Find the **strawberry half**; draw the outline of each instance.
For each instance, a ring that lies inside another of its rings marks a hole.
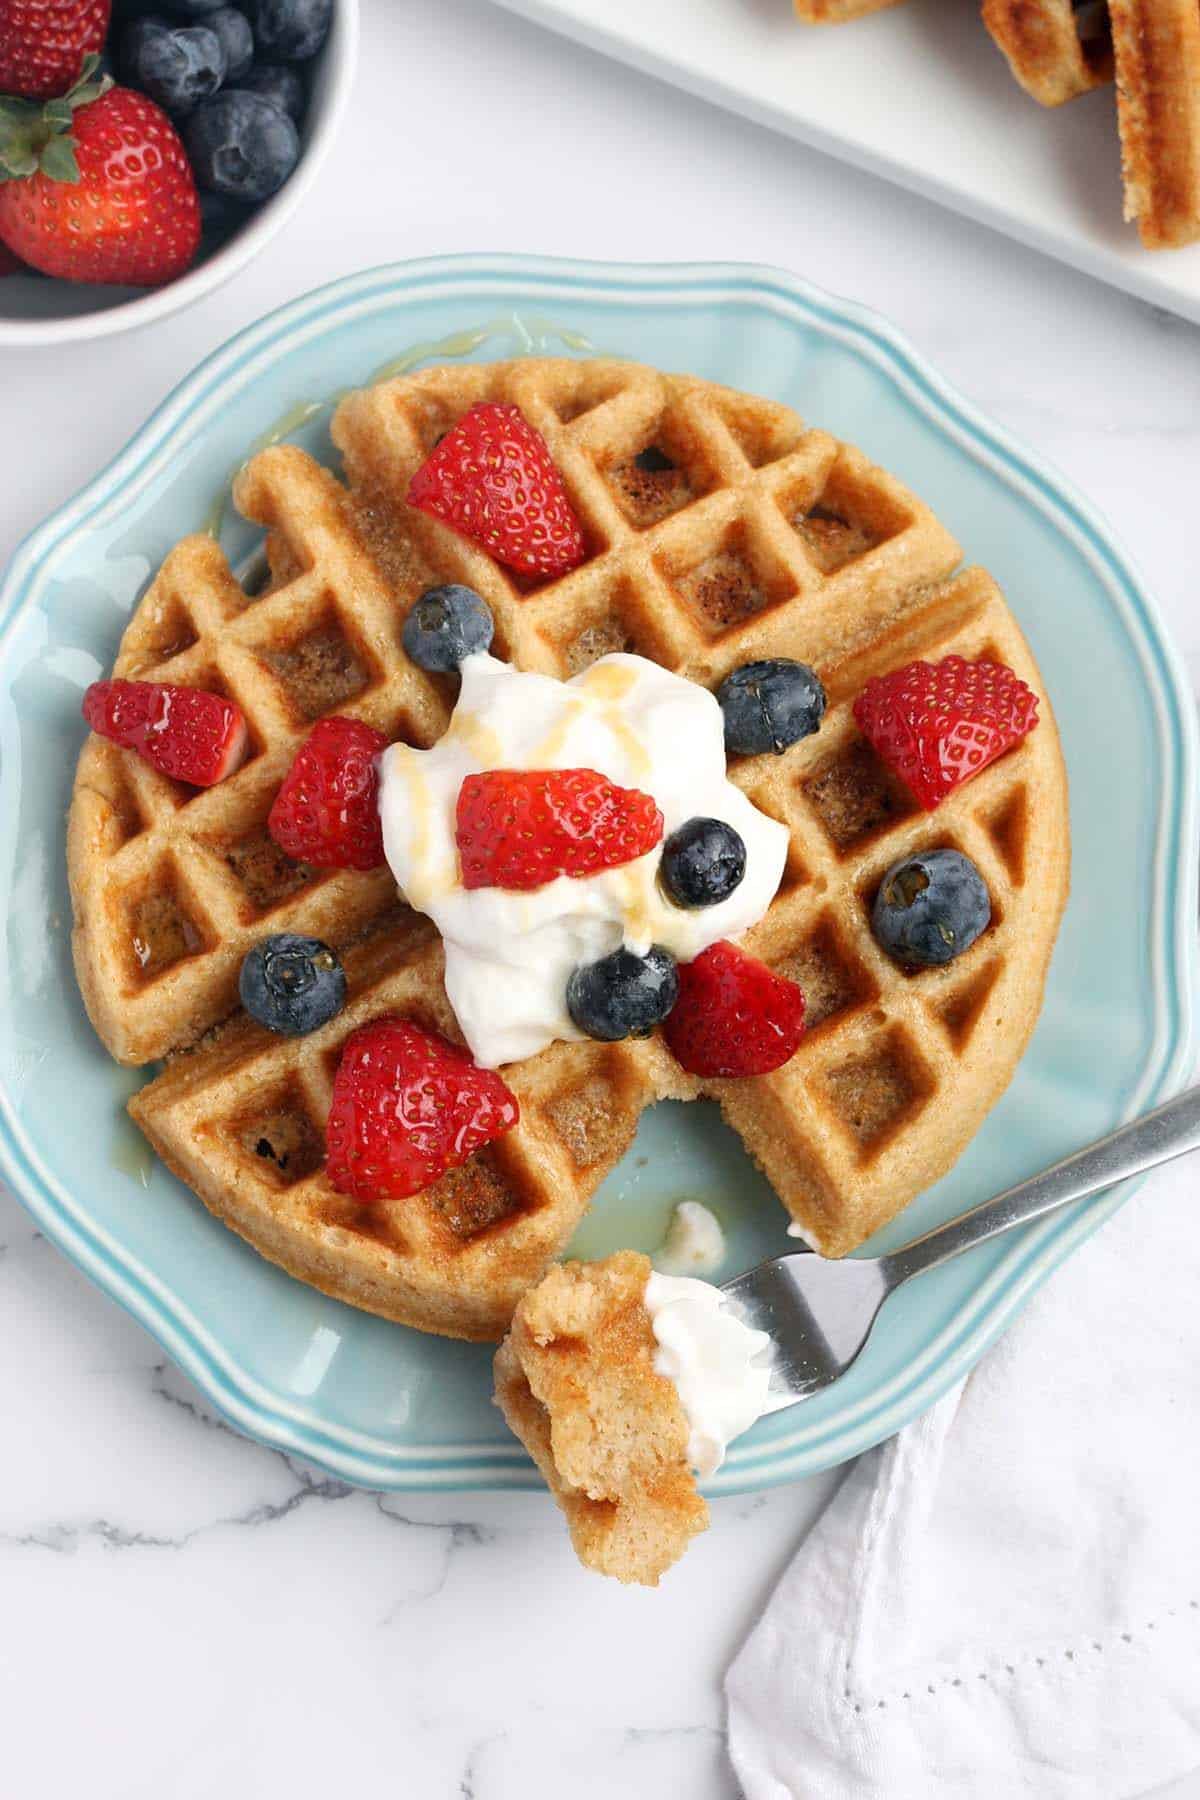
[[[108,29],[112,0],[5,0],[0,7],[0,94],[40,100],[65,95],[83,74],[85,57],[102,49]]]
[[[923,808],[933,810],[952,791],[1022,740],[1038,724],[1038,698],[1008,667],[991,661],[969,662],[956,654],[934,664],[922,660],[868,682],[855,701],[852,713],[861,731],[885,763],[903,781]]]
[[[492,886],[514,891],[530,891],[562,875],[581,878],[631,861],[653,849],[663,838],[663,816],[650,795],[617,786],[591,769],[541,771],[495,771],[469,776],[462,783],[456,808],[456,835],[463,886],[468,889]]]
[[[746,1077],[768,1073],[784,1065],[796,1051],[804,1032],[805,999],[800,987],[726,941],[720,940],[689,964],[679,966],[680,995],[663,1028],[668,1046],[684,1070],[701,1077]]]
[[[78,282],[151,287],[173,280],[187,269],[197,252],[201,230],[199,198],[183,144],[166,114],[139,92],[86,78],[72,92],[41,107],[27,100],[0,100],[0,238],[22,261],[46,274]]]
[[[586,560],[582,532],[544,438],[526,420],[515,404],[482,403],[471,408],[441,441],[411,479],[407,501],[481,546],[496,560],[528,576],[561,576]]]
[[[386,736],[359,720],[335,716],[319,720],[295,757],[267,817],[269,834],[289,856],[316,867],[370,870],[382,865],[385,859],[378,802],[379,776],[377,760],[387,745]]]
[[[132,749],[163,774],[198,787],[210,787],[233,773],[244,759],[248,745],[247,726],[240,707],[222,696],[196,688],[137,681],[108,680],[94,683],[85,692],[81,711],[92,730],[125,748]]]
[[[405,1198],[426,1188],[449,1169],[460,1166],[482,1146],[511,1130],[520,1117],[518,1102],[499,1075],[479,1068],[465,1051],[408,1020],[391,1015],[362,1026],[347,1040],[335,1079],[326,1132],[327,1172],[336,1189],[362,1201]]]

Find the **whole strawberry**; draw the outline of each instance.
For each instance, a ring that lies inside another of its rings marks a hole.
[[[800,987],[725,940],[719,940],[689,964],[679,966],[679,996],[663,1027],[668,1047],[684,1069],[700,1077],[737,1078],[769,1073],[790,1060],[804,1033],[805,999]]]
[[[497,561],[528,576],[561,576],[580,564],[586,555],[581,529],[545,440],[514,404],[482,403],[471,408],[437,446],[411,479],[408,503],[438,519],[488,552]]]
[[[326,1131],[327,1173],[335,1188],[362,1201],[405,1198],[427,1187],[449,1169],[463,1165],[476,1150],[510,1130],[519,1118],[519,1104],[498,1074],[478,1067],[464,1049],[402,1017],[386,1016],[359,1028],[347,1040],[336,1075]]]
[[[86,78],[68,95],[40,107],[25,100],[0,100],[0,239],[26,264],[46,274],[78,282],[150,287],[171,281],[187,270],[199,246],[201,222],[197,191],[183,145],[165,113],[138,92]]]
[[[493,886],[512,891],[530,891],[562,875],[579,878],[628,863],[652,850],[662,840],[663,816],[651,797],[636,790],[620,788],[590,769],[542,771],[499,770],[468,776],[462,783],[456,807],[456,837],[464,889]]]
[[[275,798],[268,819],[268,832],[288,855],[316,867],[349,868],[365,872],[384,863],[384,850],[378,803],[379,778],[376,760],[388,744],[383,734],[359,720],[333,716],[319,720],[298,752]]]
[[[883,762],[902,780],[922,807],[932,811],[951,792],[1022,740],[1038,724],[1038,698],[1007,666],[986,660],[970,662],[954,654],[936,664],[920,660],[868,682],[853,704],[854,720]]]
[[[0,7],[0,95],[43,100],[65,95],[83,74],[85,57],[102,49],[108,28],[112,0],[2,0]]]

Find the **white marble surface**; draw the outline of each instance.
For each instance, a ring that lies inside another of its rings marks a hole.
[[[730,1655],[837,1476],[716,1506],[714,1525],[658,1593],[624,1592],[576,1568],[549,1502],[532,1495],[376,1499],[325,1481],[217,1425],[151,1342],[39,1238],[14,1202],[0,1193],[0,1417],[6,1454],[0,1494],[0,1792],[35,1800],[86,1790],[90,1800],[189,1800],[287,1792],[294,1800],[376,1786],[424,1800],[657,1796],[665,1787],[699,1800],[736,1796],[721,1739],[720,1678]],[[364,60],[353,117],[320,185],[267,258],[201,307],[131,339],[0,360],[0,561],[23,533],[107,460],[182,373],[236,328],[320,280],[395,256],[490,247],[638,259],[716,256],[778,262],[885,310],[968,394],[1061,466],[1119,524],[1200,673],[1194,526],[1200,458],[1200,333],[931,207],[602,61],[474,0],[420,6],[365,0]]]

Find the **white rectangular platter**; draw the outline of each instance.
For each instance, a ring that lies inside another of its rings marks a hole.
[[[1146,252],[1121,216],[1121,187],[1113,89],[1102,89],[1061,109],[1043,110],[1019,89],[980,21],[978,0],[918,0],[841,27],[810,28],[796,22],[789,0],[496,0],[502,6],[819,149],[917,191],[1159,306],[1200,322],[1200,245],[1173,252]]]

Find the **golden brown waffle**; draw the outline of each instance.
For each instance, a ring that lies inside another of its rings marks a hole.
[[[830,24],[843,23],[898,4],[902,0],[793,0],[795,11],[801,21],[812,24]]]
[[[510,1333],[495,1356],[495,1397],[511,1429],[525,1444],[566,1516],[574,1547],[583,1564],[625,1582],[653,1586],[708,1523],[708,1510],[687,1464],[688,1425],[676,1387],[654,1369],[655,1338],[643,1297],[652,1266],[645,1256],[626,1251],[589,1265],[573,1262],[555,1268],[518,1304]]]
[[[1089,0],[1074,6],[1071,0],[983,0],[982,15],[987,29],[1007,59],[1016,79],[1037,100],[1045,106],[1057,106],[1113,79],[1112,43],[1105,0]]]
[[[765,919],[745,940],[748,949],[798,982],[806,993],[808,1030],[796,1058],[772,1076],[710,1084],[723,1110],[811,1242],[826,1255],[846,1254],[954,1163],[1005,1089],[1040,1011],[1045,974],[1069,884],[1069,839],[1065,775],[1054,722],[1030,651],[991,577],[976,568],[963,573],[863,650],[820,665],[831,703],[820,732],[780,759],[755,758],[736,774],[758,806],[788,822],[792,841],[789,880]],[[933,661],[952,653],[1006,663],[1041,696],[1041,722],[1023,745],[950,795],[933,814],[922,812],[880,764],[855,729],[850,706],[867,679],[919,656]],[[981,871],[992,899],[992,924],[972,949],[944,968],[905,974],[880,950],[869,925],[869,906],[888,866],[912,851],[945,846],[963,850]]]
[[[1126,217],[1137,222],[1143,242],[1150,248],[1172,248],[1200,239],[1200,4],[1195,0],[1112,0],[1110,7],[1124,172]]]
[[[354,1028],[385,1013],[400,1013],[457,1039],[457,1030],[442,988],[442,952],[429,927],[408,915],[408,928],[387,925],[346,953],[349,1005],[332,1023],[302,1039],[279,1039],[240,1014],[195,1050],[176,1056],[163,1074],[132,1098],[129,1111],[164,1161],[220,1217],[264,1254],[298,1277],[344,1301],[421,1329],[464,1338],[495,1339],[505,1330],[518,1299],[566,1244],[597,1185],[630,1145],[640,1113],[662,1090],[689,1091],[659,1045],[557,1045],[504,1073],[521,1106],[517,1127],[417,1197],[365,1206],[336,1192],[323,1174],[325,1120],[342,1043]]]
[[[224,693],[240,704],[249,724],[252,754],[235,776],[204,792],[167,779],[135,755],[92,735],[79,760],[68,830],[68,863],[75,918],[73,942],[77,974],[92,1021],[111,1053],[122,1063],[143,1064],[194,1041],[236,1006],[239,968],[247,948],[267,931],[299,930],[343,945],[395,903],[395,887],[386,869],[370,875],[312,870],[285,857],[266,834],[267,813],[298,746],[321,714],[346,711],[412,743],[429,744],[439,736],[449,715],[445,695],[400,652],[396,615],[397,582],[419,591],[424,579],[414,568],[382,568],[368,551],[351,502],[340,485],[307,457],[288,449],[259,458],[238,483],[239,505],[271,530],[272,582],[259,598],[243,592],[212,538],[190,537],[171,552],[121,638],[114,675],[198,686]]]
[[[268,527],[274,581],[263,599],[242,593],[213,546],[192,539],[170,558],[125,633],[117,671],[222,683],[247,709],[259,754],[227,784],[194,798],[127,755],[93,738],[82,755],[70,831],[77,962],[90,1013],[113,1052],[133,1061],[190,1041],[230,1010],[240,957],[253,937],[286,925],[344,945],[395,906],[386,876],[326,875],[276,899],[244,894],[242,844],[255,845],[289,889],[296,873],[261,840],[270,799],[309,720],[323,709],[353,712],[419,745],[438,736],[453,692],[408,666],[399,643],[406,608],[431,581],[465,581],[486,596],[497,621],[496,651],[520,666],[566,676],[611,649],[632,649],[710,686],[751,657],[784,654],[816,664],[833,702],[821,733],[785,754],[735,764],[734,777],[793,834],[785,885],[750,946],[802,981],[813,1027],[792,1064],[775,1076],[709,1087],[812,1240],[832,1254],[847,1251],[950,1165],[1009,1079],[1035,1018],[1067,880],[1066,788],[1053,719],[1030,654],[993,583],[976,570],[952,579],[958,545],[895,479],[781,406],[688,378],[608,361],[534,360],[437,368],[350,396],[334,419],[351,496],[295,449],[264,451],[237,484],[238,505]],[[301,1043],[273,1039],[241,1019],[176,1063],[133,1101],[134,1116],[171,1167],[265,1254],[326,1290],[405,1322],[467,1336],[500,1335],[518,1297],[566,1242],[597,1184],[631,1139],[640,1111],[659,1095],[697,1093],[659,1043],[556,1046],[507,1074],[524,1107],[519,1128],[418,1199],[359,1207],[334,1193],[319,1164],[331,1075],[343,1037],[363,1018],[403,1009],[450,1028],[436,949],[407,916],[349,958],[353,1000],[344,1014]],[[583,525],[591,559],[565,578],[535,587],[511,577],[471,544],[403,503],[411,473],[466,408],[485,397],[515,402],[546,437]],[[1027,741],[928,816],[919,812],[854,731],[848,705],[870,674],[949,651],[998,655],[1043,695],[1042,723]],[[993,927],[948,970],[905,976],[875,948],[865,910],[879,873],[904,850],[951,843],[979,863],[996,902]],[[130,916],[162,895],[191,921],[144,969],[130,949]],[[330,668],[330,686],[300,677]]]

